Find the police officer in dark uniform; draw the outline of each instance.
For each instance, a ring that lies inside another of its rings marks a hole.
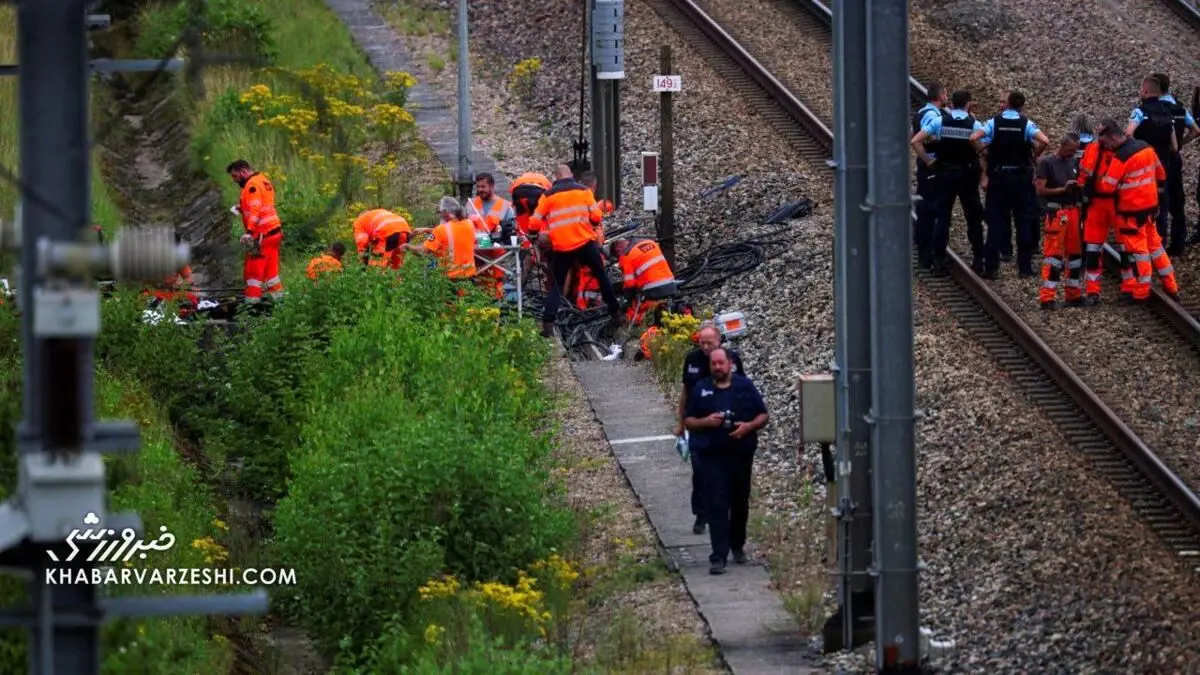
[[[984,278],[994,279],[998,272],[1000,252],[1004,242],[1012,241],[1012,220],[1016,221],[1018,274],[1024,278],[1033,277],[1032,259],[1039,237],[1036,193],[1034,186],[1034,163],[1048,145],[1048,139],[1035,123],[1021,112],[1025,103],[1024,93],[1013,91],[1006,96],[1006,108],[971,134],[970,141],[978,151],[988,148],[984,164],[986,187],[985,219],[988,225],[984,249]]]
[[[918,162],[916,170],[918,203],[917,208],[917,220],[914,236],[918,251],[918,261],[922,269],[929,269],[933,265],[932,236],[937,216],[936,172],[923,162]],[[929,120],[940,117],[942,109],[947,103],[946,89],[939,83],[930,83],[927,89],[927,102],[914,115],[911,122],[911,133],[915,135],[920,132],[923,125]],[[932,160],[937,158],[939,142],[930,138],[924,144],[924,151]]]
[[[971,98],[970,91],[958,90],[951,96],[950,109],[943,109],[938,116],[928,116],[918,132],[913,136],[911,144],[918,157],[919,166],[924,166],[936,174],[936,180],[932,181],[935,198],[936,219],[931,238],[932,268],[934,276],[946,276],[950,273],[946,251],[948,245],[953,206],[956,197],[961,203],[967,225],[967,233],[973,255],[972,268],[978,275],[983,269],[983,206],[979,196],[980,167],[978,153],[969,142],[970,135],[983,127],[968,111]],[[924,144],[929,138],[938,142],[938,154],[936,158],[930,157]]]
[[[1170,77],[1164,73],[1155,73],[1150,76],[1159,81],[1162,93],[1158,99],[1170,107],[1176,139],[1177,149],[1172,156],[1172,165],[1165,166],[1168,175],[1167,188],[1168,206],[1171,219],[1170,228],[1170,243],[1167,249],[1168,255],[1180,255],[1184,250],[1187,233],[1186,199],[1183,182],[1184,166],[1181,154],[1182,148],[1200,134],[1200,130],[1191,112],[1170,94]]]
[[[1168,222],[1172,209],[1169,185],[1179,146],[1176,136],[1176,128],[1172,105],[1160,99],[1164,92],[1160,81],[1155,76],[1148,76],[1142,81],[1139,93],[1141,101],[1132,111],[1124,134],[1151,145],[1168,175],[1167,185],[1159,185],[1159,209],[1156,225],[1159,236],[1166,241],[1168,237]],[[1184,228],[1181,234],[1174,225],[1170,227],[1170,251],[1182,248],[1186,232],[1186,221],[1180,218],[1179,225]]]

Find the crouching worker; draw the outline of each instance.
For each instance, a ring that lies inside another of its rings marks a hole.
[[[345,253],[345,245],[339,241],[334,241],[326,252],[310,260],[307,266],[306,273],[309,279],[316,281],[322,274],[343,271],[342,259]]]
[[[1068,305],[1074,306],[1083,305],[1083,276],[1082,235],[1080,221],[1080,210],[1082,191],[1078,183],[1075,156],[1079,146],[1079,136],[1069,132],[1060,141],[1057,151],[1039,161],[1035,178],[1036,191],[1043,208],[1043,240],[1042,281],[1039,296],[1042,309],[1052,309],[1056,306],[1057,288],[1061,280],[1065,286],[1065,298]]]
[[[193,313],[199,302],[197,294],[191,291],[193,284],[192,272],[190,266],[184,266],[181,270],[165,279],[162,285],[145,292],[146,296],[152,296],[151,307],[156,309],[167,303],[173,302],[179,306],[179,317],[184,318]]]
[[[658,307],[658,301],[671,297],[677,292],[678,285],[659,245],[654,240],[645,240],[634,243],[624,240],[616,240],[610,248],[617,257],[623,273],[623,289],[625,294],[632,302],[625,317],[631,325],[641,323],[647,311],[652,311]]]
[[[354,222],[353,229],[356,247],[361,260],[366,265],[398,269],[403,261],[403,245],[408,243],[412,230],[406,219],[386,209],[373,209],[361,213]]]

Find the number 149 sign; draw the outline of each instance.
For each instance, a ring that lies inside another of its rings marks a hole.
[[[652,93],[673,92],[678,92],[682,91],[682,78],[678,75],[656,75],[652,77]]]

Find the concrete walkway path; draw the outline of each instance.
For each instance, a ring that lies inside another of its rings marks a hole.
[[[680,570],[729,667],[737,675],[812,674],[810,651],[777,593],[771,588],[768,573],[753,557],[753,541],[748,548],[752,560],[746,565],[730,564],[725,575],[710,576],[708,558],[710,548],[708,535],[693,535],[690,502],[691,466],[682,462],[674,447],[674,414],[648,370],[623,362],[586,361],[572,364],[615,454],[648,515],[673,568]]]
[[[370,0],[326,0],[326,4],[348,28],[355,42],[367,56],[373,68],[380,73],[399,71],[416,72],[416,61],[393,29],[373,8]],[[419,82],[410,90],[408,106],[414,117],[423,138],[431,147],[443,165],[452,171],[456,170],[458,159],[457,110],[424,83]],[[497,167],[493,159],[472,148],[472,166],[475,173],[490,172],[495,178],[497,194],[508,195],[508,179]]]

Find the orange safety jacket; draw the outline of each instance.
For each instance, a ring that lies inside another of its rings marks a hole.
[[[443,222],[433,229],[433,237],[424,243],[425,249],[438,255],[447,269],[447,276],[452,279],[470,278],[476,276],[475,255],[475,229],[469,220]]]
[[[578,309],[585,310],[602,302],[603,298],[600,289],[599,279],[593,275],[589,267],[580,264],[577,268],[577,280],[576,305]]]
[[[1078,184],[1082,187],[1086,188],[1093,175],[1097,175],[1092,194],[1088,197],[1112,198],[1114,194],[1114,187],[1103,184],[1100,178],[1104,176],[1108,169],[1113,157],[1113,151],[1102,149],[1100,142],[1091,142],[1085,150],[1078,167]]]
[[[602,214],[590,190],[570,177],[556,181],[541,199],[530,220],[531,229],[538,230],[547,229],[552,249],[556,252],[573,251],[596,239],[595,227],[602,222]]]
[[[510,194],[515,215],[517,228],[521,234],[528,235],[531,231],[530,219],[542,197],[551,188],[551,183],[545,176],[535,173],[525,173],[518,177],[510,186]],[[523,246],[528,247],[528,242]]]
[[[306,269],[306,274],[308,278],[315,281],[321,274],[329,272],[339,272],[343,271],[342,262],[329,253],[325,253],[310,260]]]
[[[1128,139],[1115,150],[1113,159],[1100,182],[1108,189],[1116,189],[1116,210],[1118,214],[1128,217],[1137,217],[1157,215],[1158,207],[1158,185],[1166,182],[1166,172],[1157,155],[1149,144],[1135,139]]]
[[[644,240],[633,245],[619,261],[623,274],[624,289],[647,290],[673,283],[675,278],[657,242]]]
[[[281,223],[275,207],[275,192],[272,183],[265,174],[259,172],[251,175],[243,185],[240,197],[239,209],[246,232],[258,240],[282,232]]]
[[[477,196],[470,199],[470,204],[473,208],[469,211],[474,218],[478,214],[483,220],[488,232],[498,232],[505,219],[512,217],[512,203],[498,196],[493,196],[486,208],[481,198]]]
[[[412,230],[407,221],[402,217],[385,209],[373,209],[361,213],[354,222],[353,231],[356,248],[360,256],[366,255],[369,249],[372,255],[382,257],[369,262],[373,265],[386,265],[389,261],[384,255],[390,252],[394,252],[398,247],[407,242]],[[389,237],[400,234],[389,242]]]
[[[194,308],[200,300],[196,294],[188,290],[193,284],[192,272],[189,266],[185,266],[178,273],[168,276],[161,287],[147,290],[145,294],[150,295],[163,302],[175,301],[181,303],[186,299]]]

